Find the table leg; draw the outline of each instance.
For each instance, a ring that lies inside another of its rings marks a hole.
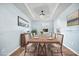
[[[39,55],[40,43],[38,43],[38,50],[37,48],[38,52],[37,51],[38,54]]]
[[[25,50],[24,55],[25,57],[27,51],[26,48],[27,50],[27,45],[25,45]]]
[[[47,55],[46,46],[45,42],[44,44],[44,48],[45,50],[44,55]]]

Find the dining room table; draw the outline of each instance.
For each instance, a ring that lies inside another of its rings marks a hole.
[[[51,45],[52,43],[60,43],[59,40],[57,40],[56,38],[50,37],[49,36],[34,36],[34,37],[32,37],[32,38],[26,41],[26,44],[25,44],[25,53],[26,53],[27,45],[31,43],[39,43],[39,44],[42,44],[43,43],[45,45],[45,44],[50,43]],[[48,53],[45,51],[45,54]],[[45,49],[45,50],[47,50]],[[39,52],[38,52],[39,53]],[[24,55],[25,55],[25,54]]]

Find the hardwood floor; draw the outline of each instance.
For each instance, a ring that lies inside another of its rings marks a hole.
[[[65,47],[63,47],[63,56],[77,56],[77,55]],[[22,48],[24,47],[20,48],[12,54],[9,56],[24,56],[24,48]],[[51,52],[49,50],[47,53],[47,56],[57,56],[61,56],[60,52],[59,54],[57,53],[53,53],[53,55],[51,55]],[[33,55],[38,56],[36,51],[36,55],[33,53],[26,53],[26,56],[35,56]],[[39,56],[43,56],[45,55],[41,55]]]

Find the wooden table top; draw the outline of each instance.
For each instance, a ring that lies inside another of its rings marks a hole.
[[[60,42],[56,39],[51,39],[53,40],[48,39],[44,39],[42,40],[38,39],[34,39],[32,40],[27,40],[27,42],[32,43],[58,43]]]
[[[60,42],[56,39],[51,38],[53,37],[35,37],[29,40],[27,40],[27,43],[58,43]]]

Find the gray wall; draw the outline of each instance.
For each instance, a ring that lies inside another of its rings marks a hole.
[[[73,12],[79,9],[79,4],[73,4],[69,7],[68,8],[68,9],[64,11],[54,23],[54,32],[56,32],[56,28],[60,28],[61,33],[65,34],[64,35],[64,45],[70,48],[76,52],[79,53],[79,45],[78,47],[79,41],[79,25],[77,26],[67,26],[67,16],[71,14]]]
[[[31,29],[29,28],[18,27],[17,22],[17,16],[20,16],[29,21],[27,17],[18,9],[12,4],[0,4],[0,55],[7,55],[15,49],[20,46],[20,34],[24,32],[28,32],[26,31]],[[29,22],[29,24],[30,24],[30,23]]]

